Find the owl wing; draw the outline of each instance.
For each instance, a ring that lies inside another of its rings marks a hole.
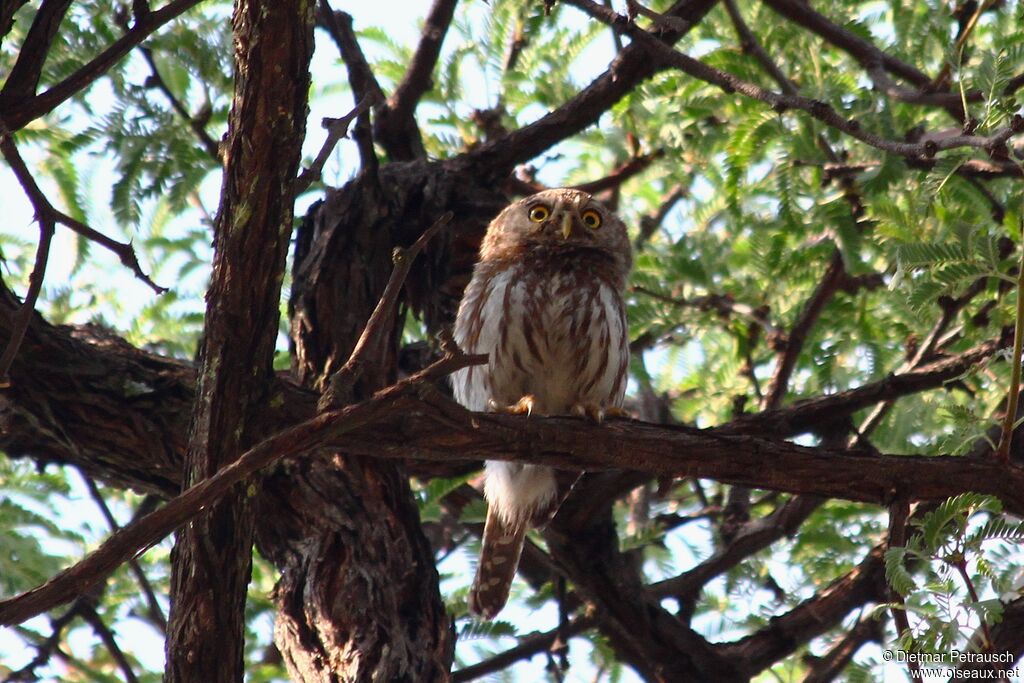
[[[472,411],[485,411],[492,396],[491,376],[495,360],[494,353],[501,335],[501,326],[509,289],[513,284],[513,275],[509,269],[497,270],[486,268],[481,264],[477,268],[470,283],[466,288],[457,316],[454,331],[454,338],[461,350],[470,354],[488,354],[490,358],[488,364],[483,366],[469,366],[452,374],[453,393],[457,402]]]

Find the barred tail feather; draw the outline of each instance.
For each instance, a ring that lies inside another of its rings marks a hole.
[[[513,526],[506,524],[494,508],[490,508],[487,515],[482,543],[482,549],[476,576],[469,594],[469,608],[471,612],[485,619],[492,619],[499,613],[506,603],[524,545],[527,527],[526,523],[520,523]]]

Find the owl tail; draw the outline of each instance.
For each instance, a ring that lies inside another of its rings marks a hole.
[[[489,620],[495,617],[506,604],[523,548],[527,529],[526,523],[516,526],[506,525],[493,508],[488,510],[482,542],[482,549],[476,576],[469,594],[469,608],[472,613]]]

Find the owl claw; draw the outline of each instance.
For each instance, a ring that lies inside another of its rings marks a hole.
[[[605,409],[598,404],[590,403],[576,403],[571,409],[571,414],[578,417],[585,417],[598,424],[602,423],[606,414]]]
[[[574,416],[587,418],[600,425],[606,417],[629,417],[629,415],[624,409],[617,407],[605,407],[592,403],[579,403],[574,404],[570,412]]]
[[[631,416],[624,408],[618,407],[609,407],[605,409],[605,417],[630,418]]]
[[[532,415],[535,406],[536,400],[534,396],[529,394],[524,396],[512,405],[501,405],[492,399],[488,399],[488,410],[491,412],[518,415]]]

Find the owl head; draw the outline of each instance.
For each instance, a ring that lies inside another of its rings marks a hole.
[[[522,199],[508,206],[490,224],[481,247],[481,260],[518,260],[544,254],[560,253],[570,257],[574,254],[599,253],[610,257],[617,270],[627,274],[631,265],[631,248],[624,223],[613,213],[587,193],[574,189],[562,188],[546,190]]]

